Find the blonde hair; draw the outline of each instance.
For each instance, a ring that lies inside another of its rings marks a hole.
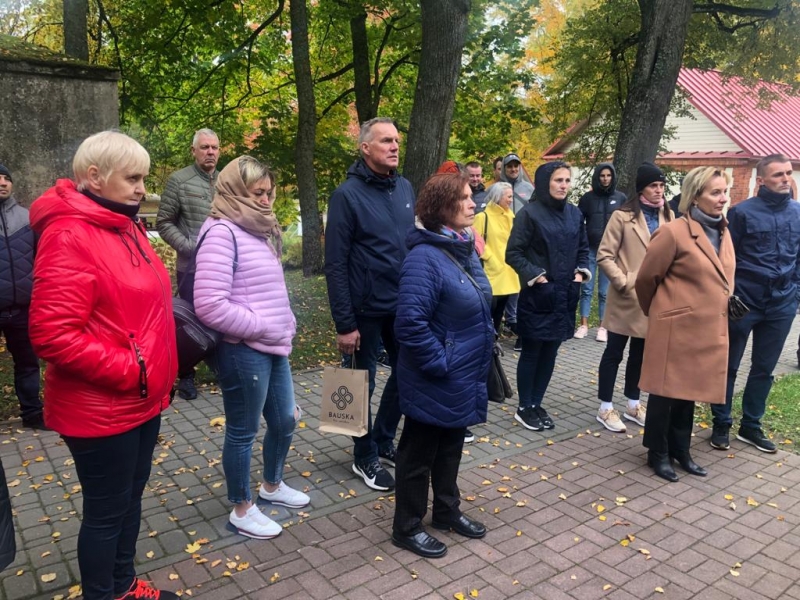
[[[717,167],[698,167],[693,169],[685,176],[681,189],[681,199],[678,209],[681,213],[686,213],[697,198],[701,195],[711,179],[715,177],[720,176],[724,178],[729,187],[732,181],[731,176],[724,169]]]
[[[103,179],[107,180],[113,172],[125,169],[135,172],[148,173],[150,166],[150,158],[148,152],[134,139],[118,131],[109,130],[95,134],[85,139],[78,148],[73,160],[73,171],[76,184],[79,190],[84,190],[87,182],[87,174],[90,167],[95,165]]]
[[[239,158],[238,164],[240,175],[245,186],[249,188],[252,185],[265,179],[269,179],[271,184],[274,184],[274,175],[270,169],[269,166],[248,155],[244,155]]]
[[[498,204],[503,196],[505,191],[509,189],[513,189],[512,184],[505,182],[497,182],[490,186],[485,197],[487,203],[492,202],[490,203]]]

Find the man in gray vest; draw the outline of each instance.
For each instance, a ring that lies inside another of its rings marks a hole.
[[[193,304],[193,287],[194,283],[193,258],[198,232],[208,215],[214,194],[214,188],[218,173],[216,166],[220,155],[219,139],[216,133],[209,129],[200,129],[195,133],[192,143],[191,152],[195,160],[193,164],[172,174],[168,180],[160,202],[156,223],[159,234],[177,253],[176,275],[178,284],[178,295],[185,300]],[[189,372],[179,373],[178,396],[190,401],[198,396],[194,381],[194,369]]]

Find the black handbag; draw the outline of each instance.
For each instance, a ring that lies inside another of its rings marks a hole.
[[[735,321],[739,320],[751,311],[748,306],[735,295],[730,295],[728,302],[728,311],[729,319]]]
[[[505,354],[499,344],[495,343],[492,355],[487,383],[488,399],[493,402],[502,403],[507,399],[513,398],[514,394],[513,390],[507,378],[500,358]]]

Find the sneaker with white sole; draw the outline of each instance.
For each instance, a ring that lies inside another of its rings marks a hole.
[[[395,487],[395,481],[391,474],[383,467],[379,460],[375,459],[374,461],[367,463],[353,463],[352,469],[355,474],[361,477],[366,485],[372,489],[380,491],[387,491]]]
[[[239,534],[255,539],[270,539],[276,537],[282,533],[283,529],[279,524],[273,521],[261,512],[254,503],[247,511],[244,516],[239,517],[234,510],[230,513],[229,521]]]
[[[601,423],[604,427],[610,431],[619,433],[626,432],[626,425],[621,421],[619,413],[613,409],[604,410],[600,409],[596,417],[596,420]]]
[[[259,498],[268,501],[272,503],[290,508],[302,508],[306,506],[310,503],[310,498],[307,494],[289,487],[285,482],[281,481],[277,489],[273,492],[268,492],[262,483],[259,489]]]
[[[577,339],[582,339],[586,337],[588,333],[588,327],[583,325],[582,325],[578,327],[574,333],[573,337]]]
[[[625,412],[623,416],[624,418],[633,422],[643,427],[645,426],[646,414],[646,408],[640,401],[635,409],[626,408]]]
[[[608,341],[608,333],[607,329],[601,326],[600,328],[599,326],[596,335],[596,341],[600,342],[604,342],[604,343]]]

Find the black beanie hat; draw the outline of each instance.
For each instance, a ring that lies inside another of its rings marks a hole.
[[[0,175],[2,175],[6,176],[9,180],[13,182],[10,171],[2,164],[0,164]]]
[[[661,182],[665,182],[665,177],[661,169],[654,164],[646,161],[641,164],[637,170],[636,181],[636,191],[639,192],[652,183],[659,181]]]

